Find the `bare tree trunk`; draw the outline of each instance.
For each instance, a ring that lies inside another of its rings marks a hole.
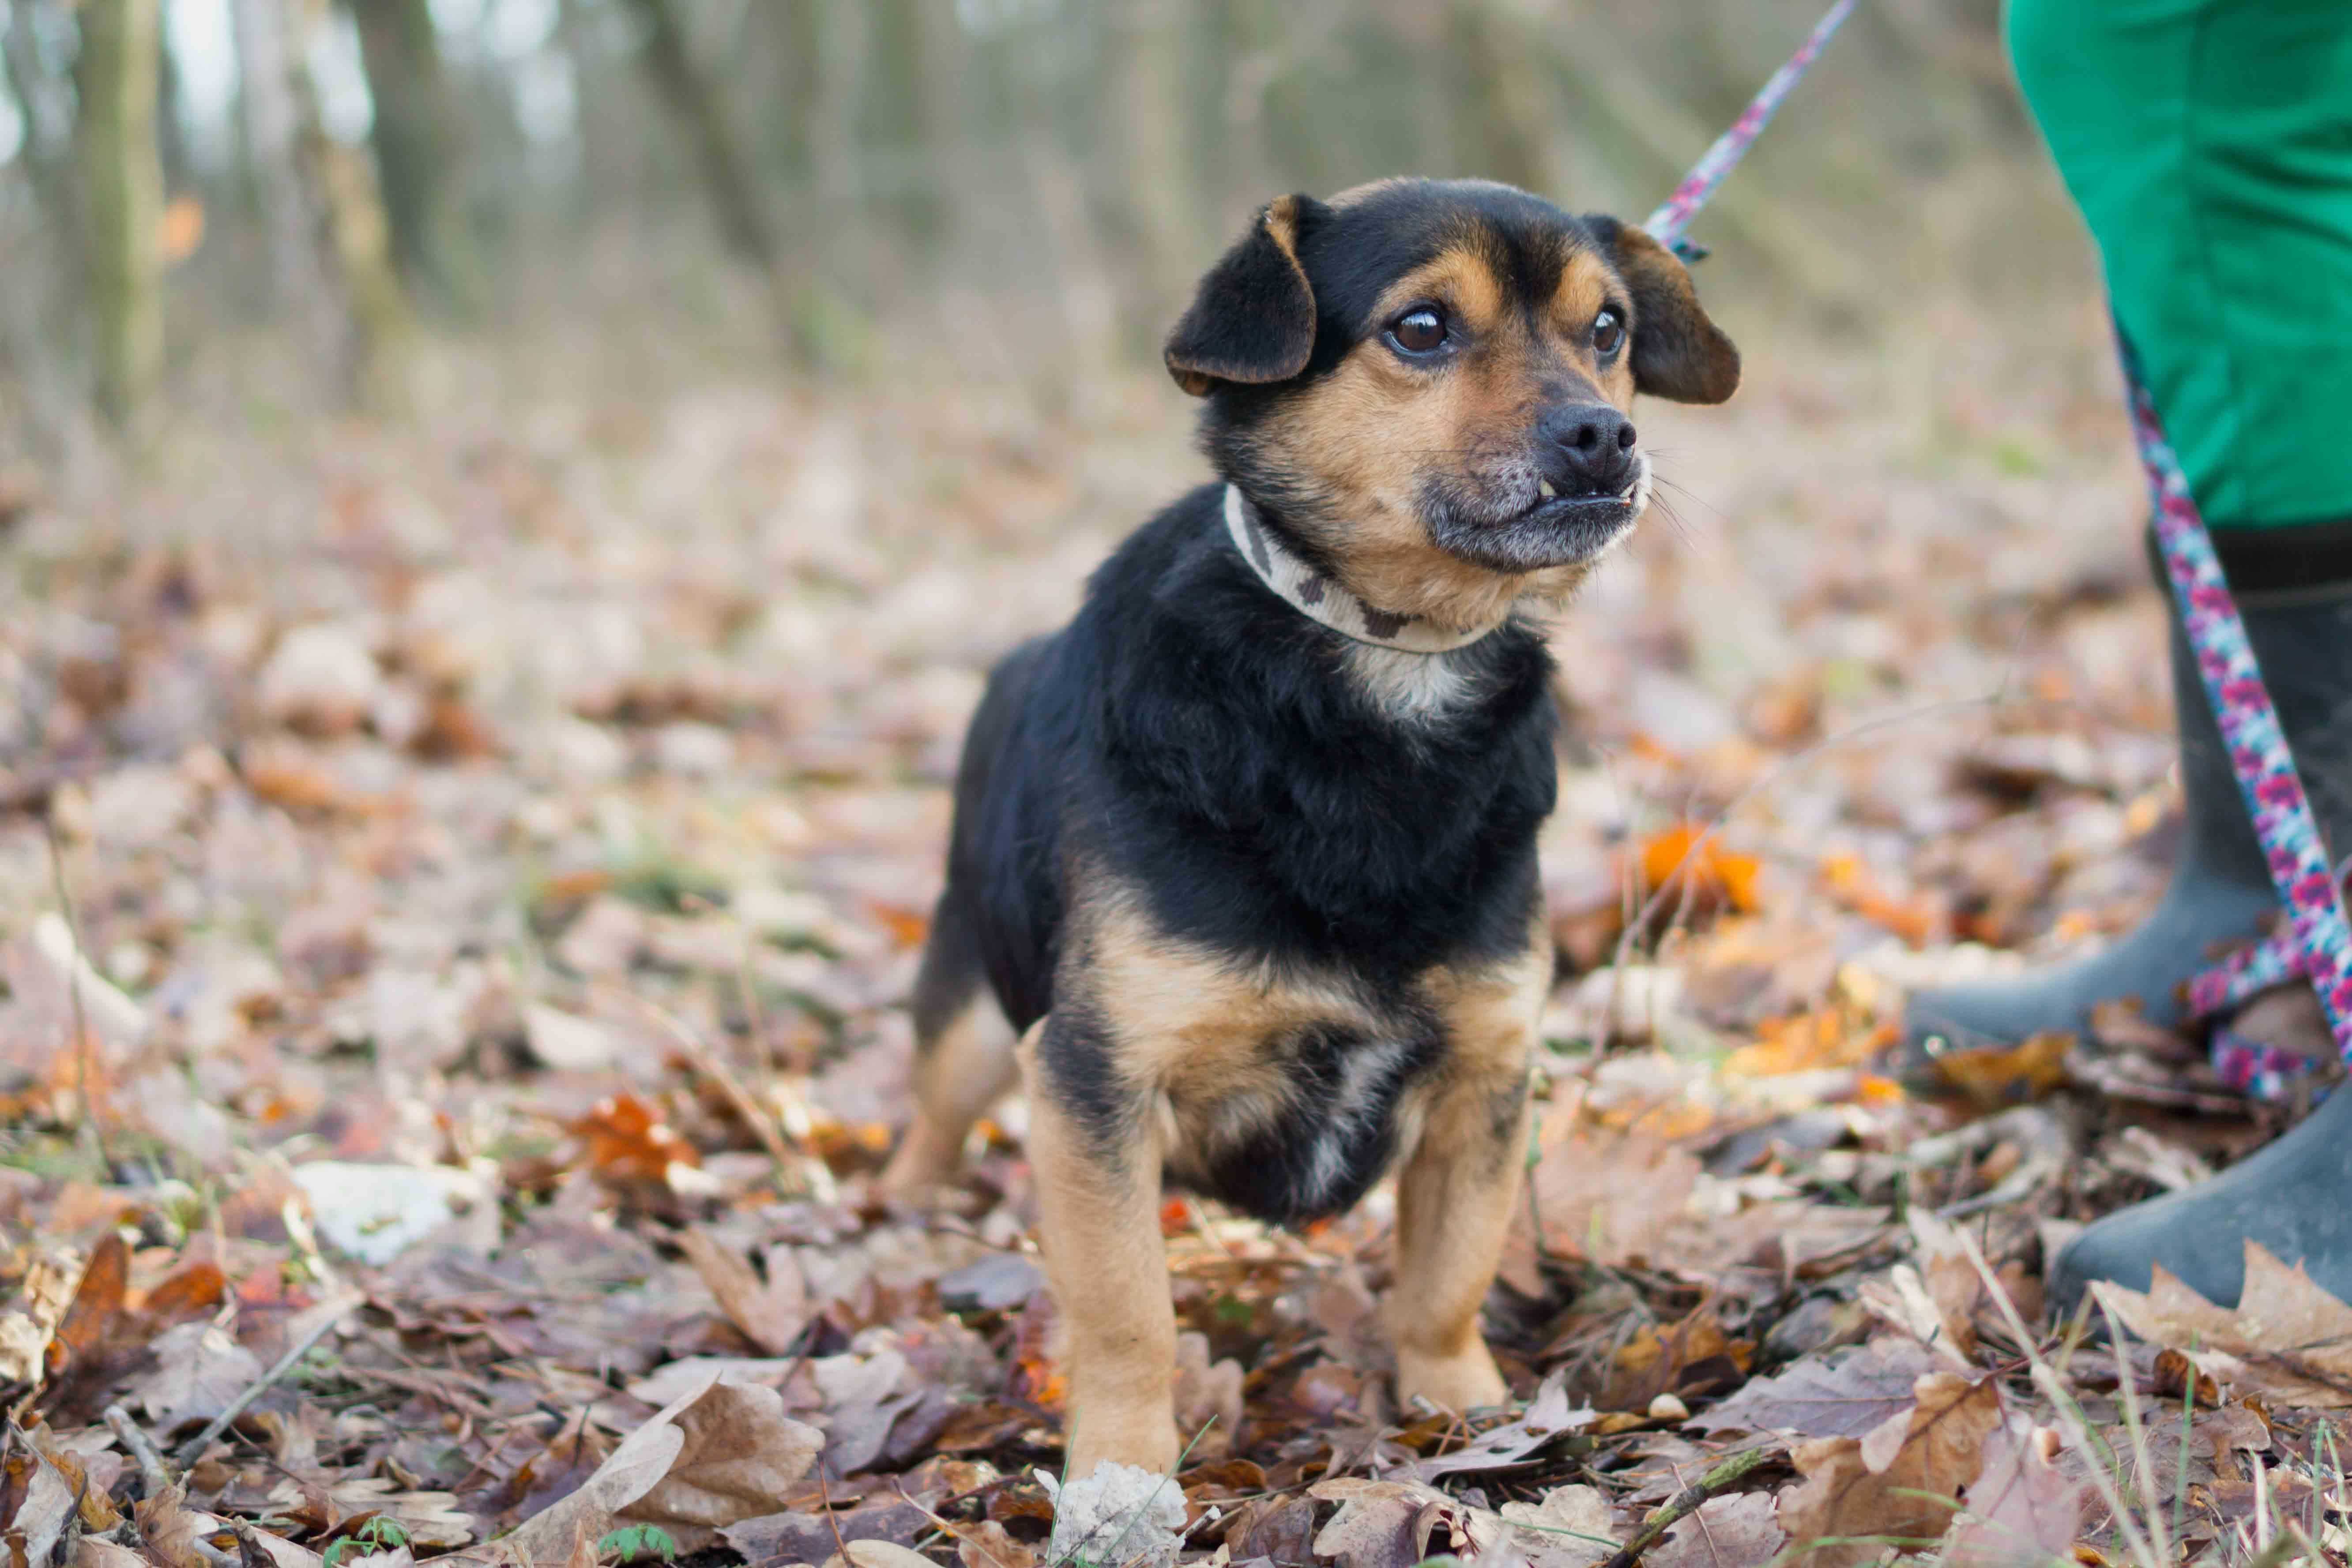
[[[312,32],[324,15],[323,0],[232,0],[240,71],[240,102],[245,135],[268,237],[272,291],[302,342],[305,357],[341,405],[379,402],[388,391],[390,350],[405,325],[405,307],[390,257],[387,222],[365,163],[333,143],[322,126],[318,97],[305,61]]]
[[[35,34],[37,8],[58,0],[8,0],[5,32],[0,32],[0,64],[5,64],[9,90],[24,117],[24,145],[19,155],[31,175],[47,220],[61,232],[78,232],[70,190],[71,113],[62,85],[43,65]]]
[[[457,119],[445,83],[435,25],[427,0],[350,0],[374,111],[370,132],[393,261],[401,279],[417,297],[462,309],[477,298],[472,268],[465,258],[450,208],[449,175],[458,163],[452,140]]]
[[[645,34],[640,58],[649,85],[688,141],[725,243],[740,258],[772,275],[781,261],[773,230],[735,137],[717,79],[705,76],[695,64],[674,0],[627,0]]]
[[[163,203],[163,179],[156,138],[160,31],[160,0],[87,0],[81,9],[80,158],[89,221],[89,301],[92,324],[97,401],[101,414],[119,428],[131,425],[160,379],[163,357],[160,235]]]
[[[1184,89],[1185,12],[1177,5],[1158,0],[1134,8],[1114,23],[1112,83],[1121,110],[1117,187],[1124,195],[1123,237],[1131,248],[1125,327],[1130,348],[1153,349],[1179,311],[1215,226],[1202,220],[1194,169],[1185,134],[1188,120]]]

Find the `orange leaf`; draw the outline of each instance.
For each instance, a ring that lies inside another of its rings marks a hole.
[[[163,212],[160,224],[159,245],[163,264],[168,267],[176,265],[193,255],[202,245],[205,231],[205,210],[202,202],[194,196],[181,195],[170,199]]]
[[[1729,852],[1711,835],[1702,839],[1706,825],[1685,822],[1644,840],[1641,849],[1641,870],[1645,894],[1654,893],[1679,875],[1686,879],[1692,907],[1711,909],[1727,905],[1736,912],[1754,912],[1759,906],[1757,885],[1761,865],[1754,857]]]
[[[45,1358],[48,1377],[53,1381],[101,1349],[123,1314],[131,1254],[120,1233],[110,1229],[95,1247],[66,1312],[47,1348]]]
[[[921,911],[877,901],[869,907],[897,944],[904,950],[919,946],[925,940],[929,925],[928,915]]]
[[[618,1185],[665,1185],[672,1165],[698,1166],[698,1153],[662,1119],[657,1111],[632,1092],[604,1098],[569,1129],[584,1142],[588,1167],[602,1180]]]
[[[229,1286],[222,1270],[210,1261],[199,1261],[173,1273],[148,1294],[140,1310],[156,1331],[206,1316],[217,1309],[226,1298]]]

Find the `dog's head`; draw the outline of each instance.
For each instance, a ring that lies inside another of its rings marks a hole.
[[[1488,183],[1399,180],[1362,187],[1325,203],[1299,194],[1272,202],[1207,275],[1165,346],[1168,368],[1184,391],[1208,398],[1206,443],[1223,472],[1275,513],[1297,542],[1373,605],[1443,623],[1475,625],[1522,595],[1561,595],[1631,529],[1650,498],[1651,468],[1628,413],[1638,392],[1696,404],[1723,402],[1738,384],[1738,352],[1702,310],[1683,263],[1643,232],[1601,216],[1578,216],[1517,189]]]

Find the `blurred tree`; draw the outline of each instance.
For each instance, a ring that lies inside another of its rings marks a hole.
[[[686,138],[723,239],[738,258],[772,275],[781,260],[774,231],[730,121],[718,77],[705,75],[694,60],[675,0],[629,0],[629,7],[644,33],[639,58],[648,84]]]
[[[101,413],[117,426],[130,425],[152,392],[163,367],[160,239],[163,185],[156,134],[160,41],[160,0],[86,0],[81,6],[79,132],[82,187],[88,208],[89,283],[97,399]]]
[[[74,218],[69,97],[64,83],[45,64],[37,33],[40,24],[37,14],[49,7],[53,17],[61,0],[7,0],[5,29],[0,29],[0,66],[5,66],[9,91],[23,118],[23,139],[19,157],[30,177],[47,222],[57,234],[72,234],[79,228]]]
[[[394,264],[400,279],[415,295],[463,312],[479,301],[480,281],[450,199],[459,123],[445,79],[435,23],[428,0],[346,0],[355,21],[373,110],[370,132]]]

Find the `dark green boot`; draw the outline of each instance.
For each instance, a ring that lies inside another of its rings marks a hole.
[[[2014,1045],[2040,1032],[2084,1030],[2096,1004],[2113,998],[2137,998],[2146,1018],[2165,1026],[2180,1020],[2179,984],[2207,964],[2217,945],[2255,936],[2276,904],[2268,870],[2176,613],[2170,648],[2187,817],[2181,853],[2164,899],[2143,925],[2095,956],[2007,981],[1922,991],[1908,1000],[1902,1072],[1916,1084],[1933,1087],[1935,1059],[1949,1051]],[[2324,837],[2338,856],[2352,846],[2352,584],[2338,580],[2323,587],[2240,594],[2239,607]]]

